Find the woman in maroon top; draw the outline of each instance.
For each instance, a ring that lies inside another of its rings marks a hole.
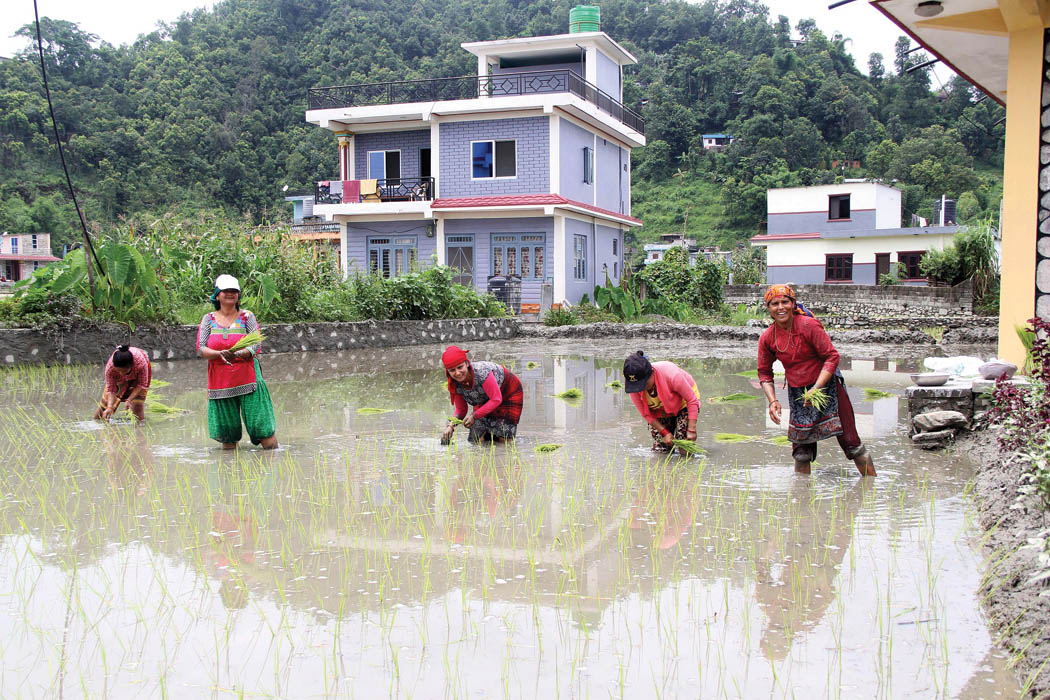
[[[857,432],[853,410],[838,368],[839,356],[821,322],[799,309],[794,292],[789,285],[771,285],[765,295],[765,303],[774,323],[760,336],[758,354],[758,377],[769,404],[769,417],[775,424],[781,424],[782,407],[775,395],[772,368],[773,360],[780,360],[785,369],[790,411],[788,437],[791,442],[796,472],[809,474],[811,462],[816,459],[818,441],[835,436],[847,458],[853,460],[862,476],[876,476],[872,460]],[[823,410],[802,399],[803,392],[811,388],[824,388],[829,400]]]
[[[121,345],[116,348],[107,361],[104,372],[105,384],[104,392],[94,418],[107,421],[111,418],[122,401],[126,402],[129,411],[140,421],[144,420],[144,409],[146,396],[150,387],[152,367],[147,352],[141,349],[127,345]]]

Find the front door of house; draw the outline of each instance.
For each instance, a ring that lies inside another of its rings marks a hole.
[[[887,252],[883,254],[876,254],[876,271],[875,280],[877,285],[883,274],[889,274],[890,266],[890,256]]]
[[[446,259],[448,266],[454,270],[454,282],[466,286],[474,286],[474,235],[452,235],[446,237]]]

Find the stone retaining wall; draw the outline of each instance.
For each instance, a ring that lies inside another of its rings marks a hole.
[[[637,338],[651,340],[703,339],[716,343],[730,343],[743,340],[757,345],[758,340],[765,328],[750,326],[704,326],[673,323],[649,323],[641,324],[598,322],[599,323],[553,327],[538,325],[523,326],[519,337],[552,339],[581,338]],[[893,345],[935,345],[935,339],[918,329],[899,329],[831,330],[828,334],[835,343],[853,344],[866,343]]]
[[[794,286],[799,299],[810,309],[823,315],[876,316],[915,314],[923,316],[968,315],[972,313],[972,285],[968,282],[952,287],[939,287],[896,285],[888,286],[843,284],[799,285]],[[766,285],[728,285],[724,287],[725,301],[732,305],[743,303],[750,305],[761,304]]]
[[[466,319],[423,321],[373,321],[349,323],[265,324],[262,330],[267,338],[263,346],[264,353],[343,350],[348,349],[446,343],[512,338],[518,334],[518,320],[508,319]],[[118,344],[125,342],[148,351],[154,360],[176,360],[194,358],[197,326],[182,326],[155,328],[139,327],[128,337],[126,327],[109,326],[62,330],[0,329],[0,367],[27,364],[74,364],[103,362]]]

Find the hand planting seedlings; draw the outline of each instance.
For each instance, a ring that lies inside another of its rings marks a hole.
[[[823,388],[812,387],[802,393],[802,399],[804,403],[811,405],[819,411],[824,410],[828,405],[830,401],[830,397],[826,393]]]
[[[704,454],[705,450],[693,441],[689,440],[677,439],[673,441],[674,447],[680,450],[683,454],[690,455],[695,455]]]

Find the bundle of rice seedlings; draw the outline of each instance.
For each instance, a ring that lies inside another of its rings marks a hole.
[[[821,388],[813,387],[803,392],[802,397],[803,401],[809,403],[819,411],[825,410],[830,401],[830,396]]]
[[[362,407],[357,409],[357,414],[362,415],[374,415],[383,414],[388,412],[392,412],[393,409],[376,408],[366,407]]]
[[[755,436],[744,435],[733,433],[717,433],[713,436],[716,442],[725,443],[736,443],[747,442],[756,440]]]
[[[171,382],[166,381],[157,379],[151,379],[150,388],[162,388],[170,386]]]
[[[704,454],[705,451],[693,441],[677,439],[673,441],[674,447],[681,450],[686,453],[691,455]]]
[[[184,412],[184,409],[169,406],[158,401],[147,402],[146,409],[148,412],[162,414],[178,414]]]
[[[735,373],[735,376],[739,376],[751,378],[758,378],[758,372],[755,368],[751,370],[747,370]]]
[[[872,401],[885,398],[889,398],[893,396],[891,393],[871,388],[864,388],[865,400]]]
[[[536,369],[540,367],[540,364],[536,362],[532,361],[528,361],[526,364],[526,368],[527,370],[531,370]]]
[[[615,389],[622,389],[625,385],[619,380],[614,380],[606,385],[607,387]]]
[[[462,425],[464,421],[461,419],[454,417],[450,417],[448,420],[451,425]]]
[[[711,403],[726,403],[736,401],[741,401],[754,400],[758,398],[756,395],[752,394],[738,392],[729,395],[710,397],[707,400]]]
[[[541,444],[536,446],[534,450],[539,453],[548,453],[553,452],[559,449],[563,446],[562,444],[552,443],[548,443],[546,444]]]
[[[258,331],[253,331],[242,338],[233,345],[229,350],[235,352],[261,343],[265,340],[265,336]]]
[[[583,398],[583,392],[577,388],[571,388],[553,395],[553,397],[562,399],[573,400],[578,400]]]
[[[774,445],[783,446],[787,446],[791,444],[791,442],[786,435],[779,435],[770,440]]]

